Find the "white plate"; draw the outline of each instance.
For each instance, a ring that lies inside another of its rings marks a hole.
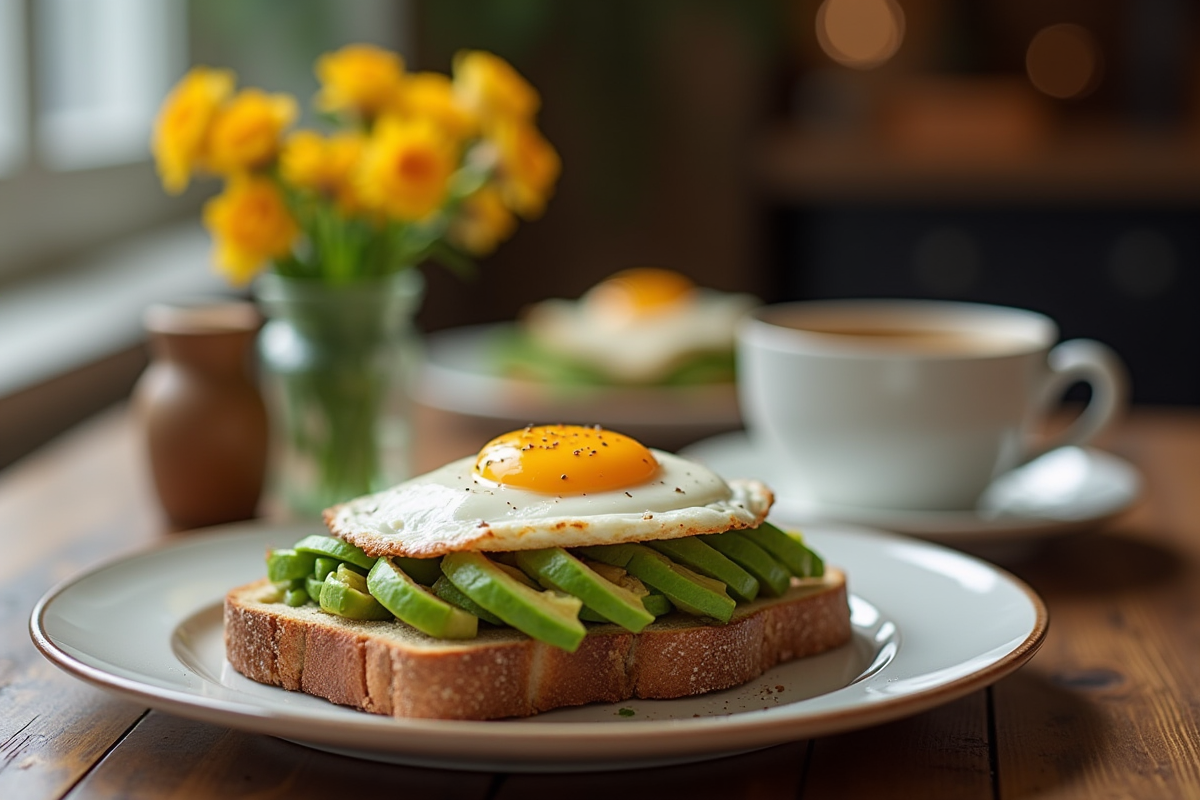
[[[808,530],[810,544],[847,572],[852,594],[853,641],[832,652],[778,667],[744,686],[699,697],[665,701],[632,701],[559,710],[522,720],[482,722],[393,719],[342,708],[316,698],[254,683],[233,672],[223,657],[221,603],[226,589],[261,577],[265,547],[289,545],[312,529],[306,526],[265,527],[251,524],[216,529],[97,568],[50,591],[35,607],[30,625],[35,644],[52,662],[80,678],[162,711],[362,757],[417,765],[505,771],[563,771],[638,767],[698,760],[876,724],[929,709],[990,684],[1025,663],[1040,646],[1048,625],[1045,606],[1032,590],[1008,574],[974,558],[927,543],[865,529],[825,527]]]
[[[540,382],[510,378],[497,374],[488,352],[491,339],[511,334],[512,323],[461,327],[432,333],[425,339],[425,360],[412,389],[417,400],[430,407],[518,426],[530,423],[563,422],[605,425],[657,445],[670,447],[741,426],[734,384],[687,387],[554,387]]]
[[[758,478],[769,484],[777,494],[772,516],[798,524],[833,521],[876,526],[956,546],[974,542],[1007,542],[1069,532],[1096,525],[1128,509],[1141,494],[1142,483],[1138,472],[1131,464],[1111,454],[1093,448],[1065,447],[1051,452],[1034,461],[997,479],[982,496],[976,509],[957,511],[896,510],[823,504],[806,495],[802,482],[790,477],[788,469],[754,444],[743,431],[712,437],[685,448],[680,454],[705,464],[726,477]]]

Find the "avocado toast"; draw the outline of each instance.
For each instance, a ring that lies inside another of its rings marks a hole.
[[[228,593],[225,611],[226,650],[231,665],[249,678],[377,713],[406,717],[481,719],[523,716],[563,706],[636,697],[669,699],[743,684],[777,663],[827,650],[850,639],[845,577],[805,546],[801,539],[764,521],[773,497],[760,483],[724,481],[703,468],[607,430],[546,425],[515,432],[488,443],[471,465],[466,459],[377,495],[357,499],[325,513],[331,536],[314,535],[267,555],[267,578]]]

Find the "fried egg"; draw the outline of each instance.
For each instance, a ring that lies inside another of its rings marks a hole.
[[[650,449],[626,435],[596,427],[552,425],[527,427],[492,439],[480,452],[393,487],[328,509],[324,516],[331,532],[374,556],[389,555],[432,557],[456,551],[510,551],[551,547],[572,547],[674,538],[753,527],[762,523],[774,499],[769,488],[756,480],[724,480],[705,467],[661,450]]]
[[[733,351],[735,326],[739,319],[759,302],[752,296],[700,288],[682,274],[663,269],[640,268],[623,271],[596,285],[577,301],[553,298],[536,304],[527,311],[523,323],[526,331],[542,349],[591,366],[621,383],[648,383],[663,379],[674,368],[694,354]]]

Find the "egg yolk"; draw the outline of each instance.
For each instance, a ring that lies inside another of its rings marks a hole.
[[[628,317],[648,316],[688,301],[695,288],[693,282],[681,274],[668,270],[653,268],[636,268],[620,272],[598,284],[588,294],[588,303],[602,312],[613,316]]]
[[[654,475],[659,465],[651,452],[644,445],[625,435],[596,427],[569,425],[548,425],[529,427],[501,435],[486,444],[479,453],[475,466],[476,475],[497,484],[557,495],[573,495],[618,489],[639,484]]]

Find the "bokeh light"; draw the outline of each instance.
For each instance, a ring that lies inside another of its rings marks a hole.
[[[816,14],[816,33],[819,45],[830,58],[842,65],[860,69],[869,69],[877,67],[888,61],[898,50],[904,38],[905,18],[903,11],[895,0],[824,0]]]
[[[1096,40],[1088,29],[1074,23],[1060,23],[1043,28],[1032,38],[1026,52],[1026,69],[1029,79],[1038,90],[1049,96],[1060,99],[1082,98],[1093,91],[1100,82],[1102,71],[1102,55]]]

